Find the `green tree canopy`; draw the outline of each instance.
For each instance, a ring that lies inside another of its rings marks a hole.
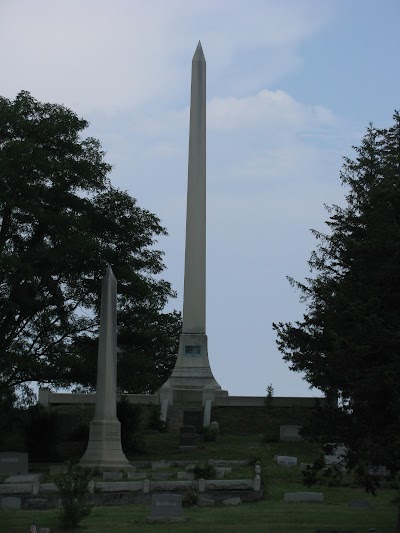
[[[289,280],[299,290],[307,310],[300,322],[274,324],[279,348],[292,370],[304,372],[306,380],[313,386],[324,392],[331,401],[314,422],[314,432],[322,441],[345,443],[349,449],[348,464],[350,468],[357,466],[367,472],[370,465],[385,465],[396,471],[400,469],[400,390],[398,383],[400,372],[400,116],[396,111],[393,126],[388,129],[379,129],[370,125],[360,147],[355,147],[356,159],[346,159],[341,174],[342,183],[347,189],[345,208],[334,205],[329,208],[328,233],[313,232],[319,243],[308,262],[313,276],[301,283]]]
[[[121,389],[126,392],[153,391],[166,379],[174,363],[180,324],[180,314],[162,312],[169,299],[175,296],[170,284],[159,277],[164,268],[161,252],[154,247],[158,237],[167,233],[156,216],[137,206],[135,199],[112,186],[108,177],[111,167],[106,162],[98,140],[80,135],[89,124],[64,106],[38,102],[28,92],[20,92],[14,101],[0,97],[0,379],[3,392],[25,387],[32,381],[60,386],[79,384],[88,387],[95,385],[98,319],[101,282],[107,264],[111,264],[118,281],[118,334],[122,371],[119,375]]]

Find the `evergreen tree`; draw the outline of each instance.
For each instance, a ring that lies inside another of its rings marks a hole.
[[[341,174],[342,183],[347,189],[345,208],[334,205],[329,208],[328,233],[313,232],[319,242],[308,263],[313,276],[301,284],[289,278],[292,285],[300,291],[302,300],[306,303],[306,312],[300,322],[274,324],[279,349],[292,370],[304,372],[307,382],[325,393],[329,403],[319,411],[312,428],[314,434],[323,442],[343,443],[349,448],[348,466],[362,472],[367,490],[374,490],[367,470],[374,465],[385,465],[394,471],[400,470],[400,390],[398,383],[400,372],[400,114],[395,112],[393,126],[388,129],[379,129],[370,125],[360,147],[355,147],[356,159],[346,159]]]

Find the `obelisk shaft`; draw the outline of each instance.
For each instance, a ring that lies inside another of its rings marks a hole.
[[[95,419],[116,418],[117,371],[117,284],[116,279],[110,266],[109,266],[102,282],[100,321],[100,331],[98,353],[97,379],[96,396]]]
[[[206,330],[206,64],[200,41],[192,60],[191,98],[190,117],[189,151],[187,205],[185,267],[183,315],[182,334],[205,334]]]

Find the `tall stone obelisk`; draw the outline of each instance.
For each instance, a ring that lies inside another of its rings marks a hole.
[[[110,266],[108,266],[107,271],[102,281],[100,320],[96,394],[95,416],[90,425],[90,431],[87,449],[80,462],[83,465],[96,466],[102,469],[108,468],[127,469],[132,468],[122,450],[121,439],[120,423],[116,416],[117,388],[117,284],[116,279]]]
[[[181,391],[177,396],[184,401],[199,398],[199,392],[205,390],[210,391],[221,390],[212,373],[209,362],[206,329],[206,61],[199,41],[192,62],[189,150],[186,231],[183,318],[182,333],[179,340],[179,349],[175,366],[170,377],[160,390],[161,396],[170,390],[170,399],[173,391]]]

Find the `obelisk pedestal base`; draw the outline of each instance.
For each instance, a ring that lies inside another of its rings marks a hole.
[[[228,396],[228,392],[221,390],[221,387],[215,379],[211,370],[208,357],[207,334],[181,334],[179,341],[179,349],[176,363],[170,377],[159,390],[160,398],[168,399],[169,403],[172,404],[176,401],[181,402],[201,402],[203,405],[206,399],[210,399],[216,395],[221,396]]]
[[[88,446],[86,451],[80,462],[81,465],[87,466],[96,467],[103,471],[123,470],[125,471],[133,469],[122,450],[121,441],[121,434],[120,423],[117,418],[102,419],[94,418],[90,424],[90,430]]]

